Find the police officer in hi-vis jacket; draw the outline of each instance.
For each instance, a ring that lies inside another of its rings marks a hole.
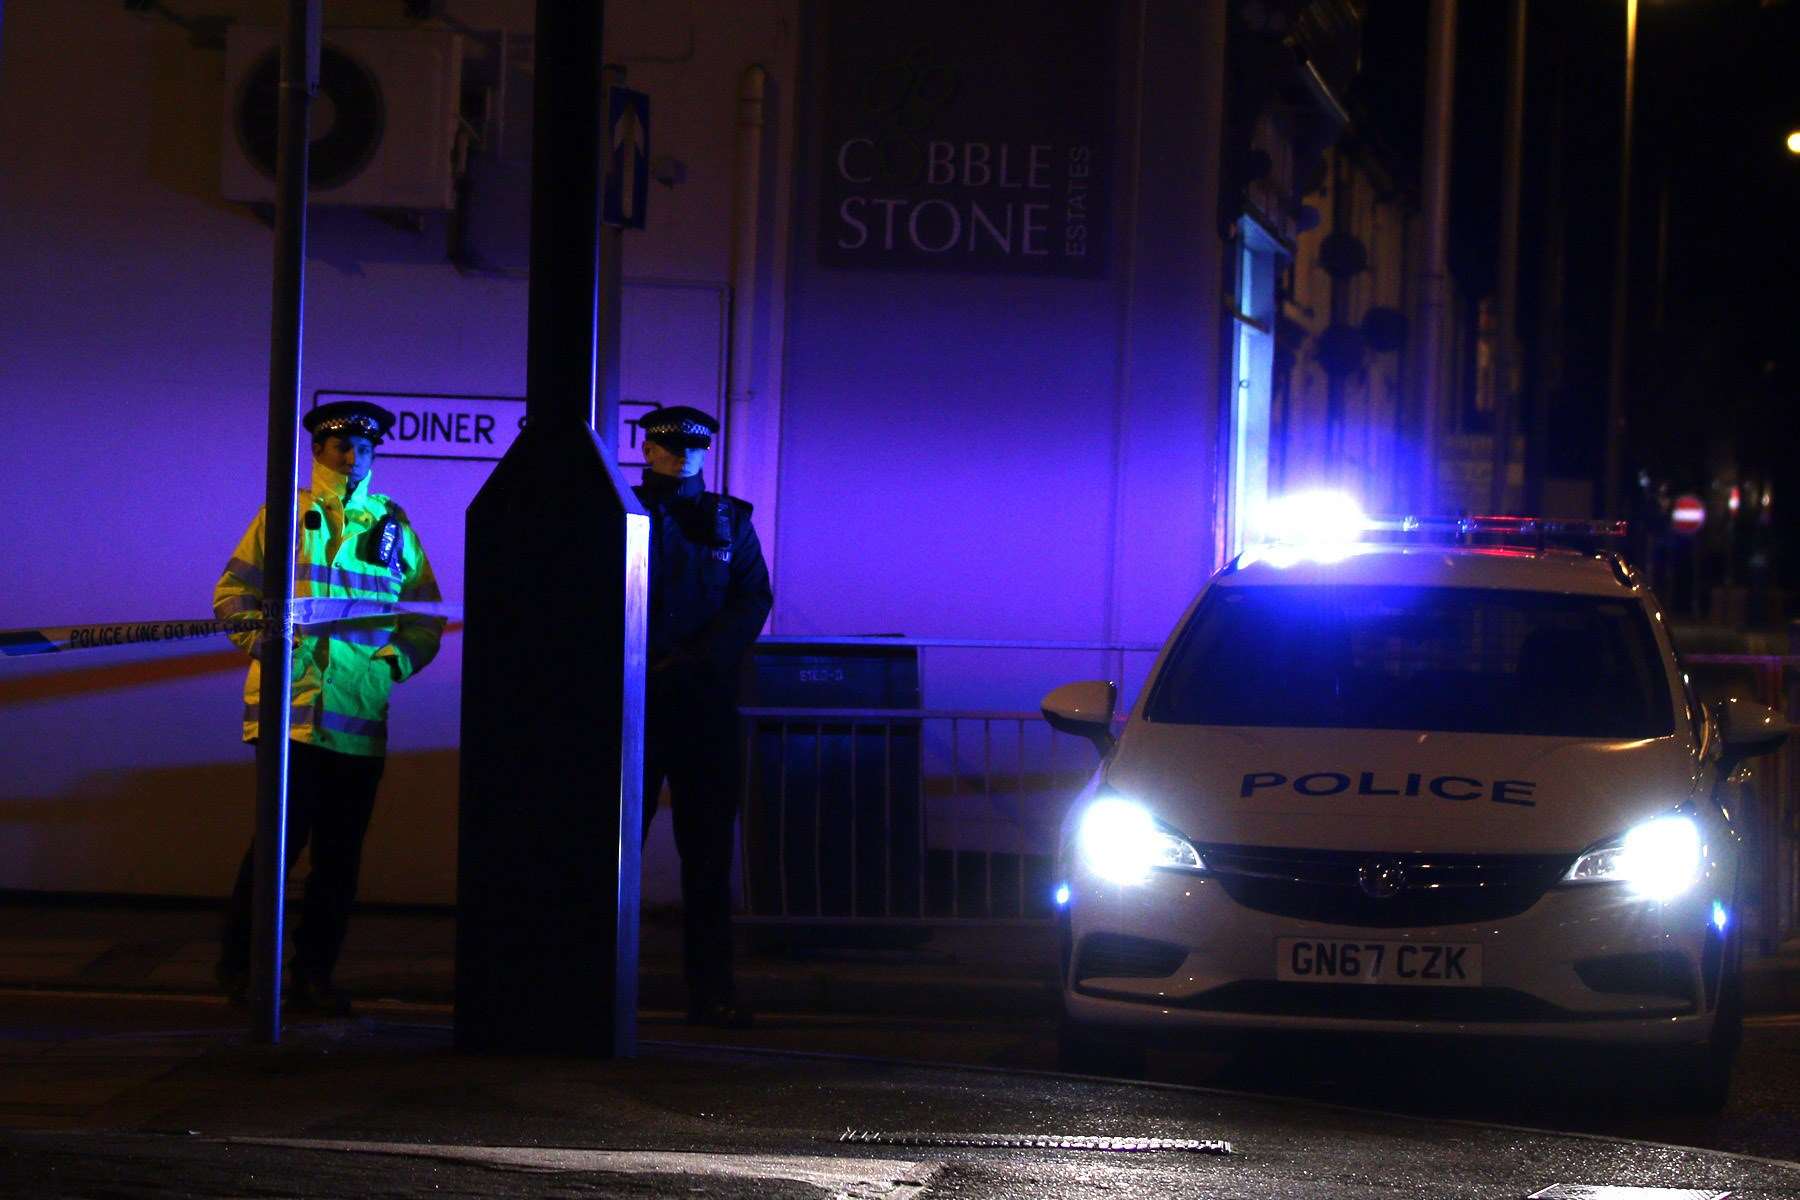
[[[684,971],[689,992],[688,1021],[693,1024],[746,1028],[752,1015],[735,996],[732,966],[730,875],[739,783],[736,700],[739,668],[772,608],[772,592],[748,502],[705,489],[701,471],[719,423],[701,410],[682,406],[656,410],[639,419],[647,466],[637,493],[651,520],[643,807],[646,838],[665,778],[670,787],[675,838],[680,856],[684,919]]]
[[[331,979],[356,894],[362,845],[384,768],[389,691],[427,665],[438,651],[444,620],[438,616],[405,614],[381,621],[328,626],[321,633],[296,635],[293,648],[287,825],[287,869],[311,841],[311,863],[289,975],[288,1006],[294,1011],[347,1015],[351,1005]],[[387,409],[362,401],[340,401],[317,406],[304,416],[314,458],[311,487],[298,492],[294,596],[384,603],[437,602],[441,595],[417,534],[393,499],[371,491],[369,479],[375,448],[396,421]],[[259,512],[235,550],[214,590],[214,615],[226,622],[261,616],[266,512]],[[218,968],[219,983],[234,1002],[244,1002],[249,976],[254,848],[244,856],[227,909]],[[260,635],[253,626],[231,637],[253,657],[244,691],[244,740],[255,743],[259,735]]]

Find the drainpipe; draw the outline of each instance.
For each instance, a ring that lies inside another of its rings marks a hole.
[[[738,94],[731,253],[731,326],[728,364],[725,455],[720,486],[729,493],[741,497],[747,495],[749,454],[745,440],[753,397],[752,376],[762,169],[764,106],[767,72],[763,66],[754,64],[744,69]]]

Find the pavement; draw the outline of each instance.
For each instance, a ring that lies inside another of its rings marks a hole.
[[[643,927],[639,1057],[620,1060],[461,1054],[452,1047],[449,1020],[453,922],[448,912],[362,912],[354,919],[339,978],[360,1002],[352,1020],[295,1020],[276,1047],[251,1044],[243,1015],[212,995],[213,909],[58,903],[0,898],[0,1196],[759,1196],[1531,1197],[1547,1187],[1664,1187],[1739,1198],[1800,1197],[1800,1162],[1695,1149],[1678,1123],[1643,1140],[1359,1109],[1367,1065],[1346,1064],[1337,1103],[1181,1085],[1079,1078],[1039,1071],[907,1062],[928,1023],[1041,1030],[1055,1010],[1053,934],[1035,925],[899,931],[880,937],[740,929],[740,988],[765,1018],[750,1035],[692,1030],[680,1023],[679,923],[655,914]],[[1800,1001],[1800,942],[1750,969],[1757,1009]],[[885,1053],[822,1053],[834,1023],[848,1020]],[[1597,1082],[1570,1110],[1618,1104],[1613,1085]],[[1521,1079],[1521,1112],[1537,1114],[1542,1087]],[[1413,1069],[1439,1075],[1459,1064],[1436,1058]]]
[[[940,1019],[987,1019],[1004,1012],[1020,1019],[1051,1018],[1057,1011],[1055,931],[1048,924],[1023,922],[888,929],[738,925],[737,975],[741,997],[756,1011],[877,1015]],[[211,995],[215,990],[218,914],[213,905],[76,902],[0,893],[0,987]],[[352,922],[337,974],[339,985],[359,999],[448,1005],[453,999],[454,918],[450,910],[362,911]],[[640,1007],[671,1012],[684,1006],[678,914],[650,913],[640,935]],[[1800,1012],[1800,936],[1784,942],[1773,956],[1750,958],[1745,963],[1746,1004],[1752,1013]]]
[[[741,998],[758,1011],[860,1013],[952,1019],[1007,1013],[1024,1018],[1051,1017],[1057,1010],[1055,933],[1047,924],[891,929],[737,927],[737,977]],[[219,919],[217,906],[72,902],[17,895],[0,898],[0,987],[212,995]],[[454,918],[450,910],[364,911],[353,918],[335,978],[355,998],[446,1005],[453,1000]],[[684,1008],[678,913],[650,913],[641,925],[639,1004],[648,1011]]]

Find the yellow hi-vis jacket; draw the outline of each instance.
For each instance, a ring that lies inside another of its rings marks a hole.
[[[319,635],[299,635],[293,649],[290,738],[342,753],[376,757],[385,753],[390,688],[424,667],[437,654],[445,621],[442,617],[406,614],[387,621],[326,627]],[[370,492],[367,475],[346,504],[343,496],[349,477],[315,462],[312,487],[298,492],[294,596],[341,598],[385,602],[437,602],[441,595],[417,534],[391,498]],[[222,622],[261,615],[266,512],[260,510],[235,550],[214,590],[214,613]],[[260,683],[260,631],[248,629],[229,636],[253,657],[244,689],[244,740],[257,738]],[[374,546],[381,520],[391,514],[398,524],[398,553],[392,566],[383,565]]]

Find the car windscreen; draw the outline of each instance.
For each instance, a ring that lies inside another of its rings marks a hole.
[[[1642,607],[1632,600],[1494,589],[1343,585],[1214,587],[1187,625],[1153,687],[1146,715],[1152,721],[1205,725],[1413,730],[1625,739],[1667,735],[1673,730],[1673,707],[1660,655]]]

